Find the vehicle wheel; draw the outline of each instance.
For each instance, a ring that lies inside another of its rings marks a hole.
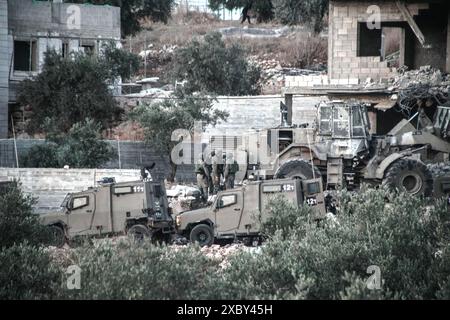
[[[321,177],[320,171],[315,166],[311,166],[310,162],[303,159],[290,159],[285,162],[279,167],[275,173],[275,179],[284,178],[289,178],[312,179],[313,177],[317,178]]]
[[[127,235],[131,237],[134,241],[139,242],[140,242],[151,237],[151,233],[147,226],[140,224],[135,224],[130,227],[127,231]]]
[[[416,160],[410,159],[400,159],[389,166],[385,173],[382,185],[414,195],[427,196],[431,195],[433,184],[431,172],[427,168],[425,164]]]
[[[214,240],[213,232],[210,226],[209,226],[205,224],[199,224],[192,229],[190,233],[190,241],[192,242],[196,242],[201,246],[211,246]]]
[[[49,226],[50,232],[50,244],[59,248],[61,248],[66,242],[66,236],[63,228],[59,226],[55,225],[51,225],[53,226]]]

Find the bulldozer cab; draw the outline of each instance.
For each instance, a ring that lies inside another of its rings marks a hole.
[[[365,104],[355,103],[348,104],[340,101],[334,101],[327,103],[320,103],[318,106],[318,135],[324,137],[328,137],[333,139],[337,139],[366,138],[369,134],[370,125]]]

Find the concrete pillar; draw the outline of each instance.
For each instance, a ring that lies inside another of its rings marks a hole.
[[[8,5],[6,0],[0,0],[0,139],[8,137],[8,112],[9,90],[9,78],[10,56],[8,36]]]
[[[404,66],[405,64],[405,50],[406,46],[405,45],[406,33],[405,28],[401,28],[400,41],[400,47],[399,62],[399,66]]]
[[[370,110],[372,111],[368,111],[368,119],[369,117],[370,128],[369,132],[372,134],[376,134],[377,132],[377,114],[376,110]]]
[[[287,117],[287,121],[289,125],[292,125],[292,118],[293,100],[293,94],[285,94],[285,105],[287,106],[288,112]]]
[[[446,42],[447,40],[446,47],[446,66],[445,70],[448,74],[450,71],[450,7],[449,5],[447,16],[448,16],[447,21],[447,35]]]

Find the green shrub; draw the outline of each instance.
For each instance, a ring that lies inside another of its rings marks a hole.
[[[48,51],[45,55],[44,64],[40,73],[31,79],[22,81],[18,89],[18,102],[24,106],[30,106],[32,110],[31,117],[27,124],[27,131],[31,134],[45,132],[45,127],[49,118],[56,133],[68,132],[74,124],[89,118],[101,123],[102,128],[110,127],[113,122],[117,120],[122,112],[108,87],[111,73],[105,66],[104,62],[94,57],[81,54],[75,54],[69,59],[63,57],[55,51]]]
[[[190,246],[176,250],[163,246],[157,246],[147,243],[140,245],[133,244],[127,241],[113,245],[107,242],[101,242],[91,247],[83,247],[76,249],[71,258],[73,262],[81,268],[81,290],[65,290],[62,295],[67,298],[86,299],[206,299],[215,297],[215,286],[217,278],[215,271],[218,267],[217,262],[212,260],[201,253],[198,247]]]
[[[30,244],[39,244],[50,240],[48,230],[39,223],[39,217],[32,212],[32,206],[35,202],[35,199],[27,195],[22,192],[19,183],[15,181],[2,189],[0,193],[0,248],[9,247],[26,241]]]
[[[306,206],[297,207],[281,198],[272,199],[269,203],[267,215],[269,217],[261,224],[261,230],[264,236],[271,237],[277,234],[283,239],[293,235],[294,234],[300,237],[300,234],[304,233],[307,228],[312,226],[311,215],[312,217],[312,210]]]
[[[111,41],[103,46],[102,49],[103,56],[101,60],[104,65],[104,68],[110,72],[110,78],[115,79],[113,78],[121,77],[123,81],[128,80],[135,74],[139,71],[140,65],[140,60],[139,56],[125,50],[117,48],[115,42]]]
[[[385,297],[394,297],[408,299],[420,298],[424,299],[437,298],[437,291],[441,288],[440,294],[445,295],[446,281],[450,274],[448,268],[437,253],[448,247],[447,228],[445,224],[447,217],[447,209],[440,200],[429,204],[426,200],[404,194],[394,195],[384,190],[375,190],[371,189],[351,194],[344,191],[339,197],[340,211],[336,222],[328,222],[319,227],[299,227],[304,232],[291,232],[287,238],[288,225],[297,218],[284,210],[291,210],[279,205],[272,208],[274,215],[280,217],[276,224],[279,228],[278,235],[268,242],[258,258],[259,267],[263,270],[267,268],[278,269],[279,274],[292,275],[297,271],[297,276],[291,279],[293,283],[306,278],[314,284],[309,287],[306,297],[312,299],[335,299],[345,297],[354,297],[367,292],[359,290],[361,286],[358,279],[368,279],[367,268],[373,264],[381,269],[382,289],[377,295]],[[286,288],[288,293],[296,295],[295,286],[287,286],[283,280],[279,285]],[[273,281],[262,276],[253,282]],[[349,281],[345,274],[351,274],[355,280]],[[282,222],[284,216],[289,220]],[[367,298],[373,297],[371,291]],[[246,274],[245,268],[240,271]],[[273,224],[273,219],[267,221]]]
[[[33,146],[28,152],[21,163],[26,167],[43,168],[61,168],[66,165],[77,168],[96,168],[101,166],[113,158],[115,154],[112,148],[107,142],[103,141],[101,134],[101,125],[89,119],[85,119],[83,122],[75,123],[67,134],[51,132],[47,135],[46,144]]]
[[[49,254],[42,248],[35,247],[28,244],[21,244],[0,250],[0,300],[11,299],[52,299],[56,298],[61,286],[61,270],[53,263]]]
[[[226,299],[305,299],[308,295],[309,290],[314,284],[313,280],[306,277],[295,258],[291,257],[296,248],[296,241],[288,241],[282,237],[278,232],[267,244],[258,251],[254,252],[245,252],[239,253],[229,259],[229,265],[222,275],[222,283],[221,298]]]
[[[324,26],[324,16],[327,14],[329,1],[327,0],[306,0],[302,1],[292,0],[272,0],[273,3],[275,19],[283,24],[291,25],[300,24],[311,26],[315,32],[320,32]]]
[[[215,32],[205,35],[203,42],[195,39],[186,47],[178,49],[175,54],[173,67],[171,72],[173,80],[181,81],[186,80],[185,88],[187,93],[198,92],[206,92],[221,95],[254,95],[260,92],[259,82],[261,75],[260,69],[256,66],[248,62],[244,49],[239,45],[235,43],[229,46],[226,46],[220,33]]]

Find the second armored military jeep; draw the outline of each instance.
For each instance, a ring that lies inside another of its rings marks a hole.
[[[194,242],[198,242],[201,246],[210,245],[217,239],[242,239],[248,243],[259,238],[261,223],[267,219],[267,203],[277,195],[282,195],[287,200],[299,206],[305,204],[314,207],[314,219],[323,219],[326,212],[321,178],[307,180],[293,179],[281,179],[262,181],[253,181],[241,187],[220,192],[210,206],[192,211],[186,211],[176,216],[176,228],[178,233]],[[259,213],[261,219],[256,219]]]
[[[174,232],[173,220],[169,211],[164,182],[146,181],[137,181],[116,183],[112,182],[80,192],[67,195],[60,211],[41,215],[41,222],[51,228],[53,232],[55,245],[61,246],[68,240],[77,236],[119,234],[127,233],[139,238],[149,237],[159,240],[170,240]]]

